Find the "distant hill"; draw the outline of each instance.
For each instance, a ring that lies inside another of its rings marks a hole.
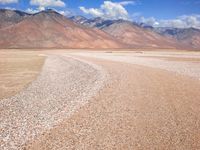
[[[67,19],[69,19],[78,24],[82,24],[88,20],[88,19],[82,16],[72,16]]]
[[[194,49],[199,49],[200,51],[200,31],[199,29],[191,28],[169,28],[161,27],[159,28],[154,28],[153,30],[158,33],[165,36],[172,37],[178,40],[179,42],[184,43],[188,45]]]

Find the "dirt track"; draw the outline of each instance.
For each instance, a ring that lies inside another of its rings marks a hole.
[[[109,74],[111,80],[107,82],[105,88],[99,92],[99,94],[86,105],[68,119],[38,138],[37,140],[27,143],[26,148],[38,150],[39,149],[163,149],[178,149],[182,150],[195,149],[200,149],[200,95],[199,91],[200,87],[199,79],[159,69],[130,64],[130,63],[108,61],[100,59],[83,57],[85,59],[103,67]]]
[[[61,122],[57,122],[53,128],[48,129],[38,136],[34,140],[30,140],[24,143],[23,147],[30,149],[40,150],[49,149],[137,149],[177,149],[182,150],[195,149],[200,149],[200,91],[199,69],[198,71],[199,62],[185,62],[180,60],[183,56],[176,55],[179,59],[173,59],[173,61],[148,58],[141,58],[127,54],[124,56],[115,56],[115,54],[99,54],[97,59],[96,54],[74,54],[63,54],[67,62],[70,61],[68,55],[80,59],[83,64],[85,59],[88,63],[102,68],[97,72],[93,74],[84,69],[86,67],[81,67],[79,74],[81,74],[83,70],[86,71],[86,76],[81,76],[84,83],[83,87],[88,84],[87,79],[95,80],[99,73],[104,72],[108,74],[106,82],[103,89],[99,88],[98,94],[92,98],[83,106],[74,113],[67,117]],[[72,77],[79,79],[75,71]],[[74,66],[74,62],[69,65]],[[158,66],[155,62],[159,62]],[[98,84],[94,83],[93,86]]]

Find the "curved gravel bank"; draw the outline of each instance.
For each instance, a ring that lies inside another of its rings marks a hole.
[[[69,116],[75,111],[83,105],[94,95],[99,91],[106,79],[107,75],[102,68],[87,62],[74,59],[71,57],[54,56],[52,55],[47,58],[42,71],[37,80],[32,83],[29,87],[17,95],[8,99],[0,100],[0,143],[1,147],[0,148],[2,150],[20,149],[22,145],[28,141],[33,139],[44,132],[44,131],[49,129],[56,125],[56,124]]]

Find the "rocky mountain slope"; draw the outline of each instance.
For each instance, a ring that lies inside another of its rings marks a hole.
[[[70,18],[73,21],[78,24],[80,24],[89,27],[101,29],[115,38],[125,43],[130,47],[137,48],[172,48],[172,49],[176,48],[181,49],[187,47],[185,44],[180,44],[178,40],[174,39],[171,37],[167,37],[160,34],[152,30],[153,26],[150,31],[149,28],[147,29],[139,24],[128,21],[122,20],[106,20],[98,17],[96,18],[88,19],[84,17],[84,18],[80,16],[75,16]]]
[[[107,26],[102,28],[102,30],[106,32],[127,44],[131,46],[131,47],[146,48],[181,48],[181,46],[177,41],[167,37],[162,36],[152,31],[147,30],[140,27],[130,22],[126,21],[119,21]]]

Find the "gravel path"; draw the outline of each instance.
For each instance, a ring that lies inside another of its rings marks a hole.
[[[49,55],[44,65],[41,73],[35,81],[26,89],[15,96],[10,98],[6,99],[0,101],[0,140],[1,150],[8,150],[20,149],[22,145],[28,141],[33,139],[40,135],[54,126],[59,122],[68,117],[79,108],[83,105],[86,104],[91,97],[96,94],[103,85],[107,77],[106,73],[102,68],[88,62],[75,59],[71,57],[58,56],[54,55]]]
[[[163,69],[169,71],[175,72],[175,73],[184,75],[200,79],[200,63],[186,62],[182,61],[176,62],[178,61],[171,61],[155,58],[149,58],[146,56],[153,56],[153,54],[139,54],[135,53],[126,54],[122,54],[96,53],[77,53],[79,54],[74,54],[74,55],[90,57],[99,58],[107,60],[110,60],[120,62],[124,62],[139,65],[155,68]],[[166,56],[182,58],[200,58],[200,55],[198,54],[191,55],[190,53],[187,57],[187,55],[181,55],[176,53],[172,56],[173,52],[171,55],[163,55],[162,53],[158,54],[160,53],[154,55],[157,56]],[[146,57],[141,57],[141,56],[145,56]]]

